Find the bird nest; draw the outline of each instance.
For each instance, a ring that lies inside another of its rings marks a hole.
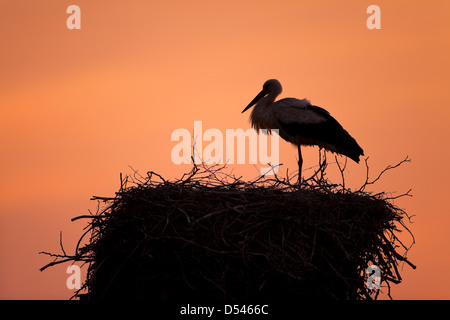
[[[317,299],[376,299],[380,291],[390,294],[391,285],[401,283],[399,265],[404,263],[416,268],[405,256],[410,247],[403,244],[397,234],[403,230],[409,231],[405,224],[409,217],[406,212],[393,204],[391,200],[404,196],[409,196],[409,192],[392,198],[384,193],[372,194],[364,190],[379,179],[383,173],[409,160],[407,158],[395,166],[388,166],[375,180],[369,180],[368,173],[365,183],[357,190],[352,191],[344,186],[344,168],[336,160],[343,179],[336,185],[326,178],[326,158],[322,158],[316,171],[299,185],[288,177],[260,177],[252,181],[244,181],[230,174],[221,166],[194,165],[191,171],[180,179],[169,181],[152,171],[143,176],[138,173],[121,179],[121,187],[114,197],[93,197],[99,204],[97,212],[77,217],[71,220],[87,219],[88,224],[75,249],[75,255],[67,255],[61,243],[63,254],[45,253],[56,259],[40,269],[61,263],[81,261],[88,264],[87,277],[82,287],[73,296],[94,299],[142,299],[163,300],[180,299],[219,300],[308,298]],[[377,265],[381,279],[381,290],[369,286],[367,267]]]

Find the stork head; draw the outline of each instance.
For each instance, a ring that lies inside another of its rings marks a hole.
[[[276,93],[276,95],[279,95],[282,91],[282,87],[280,82],[276,79],[270,79],[266,81],[263,86],[263,91],[265,91],[268,93]]]
[[[267,95],[270,94],[273,96],[273,100],[277,96],[282,92],[282,87],[279,81],[275,79],[269,79],[264,83],[262,91],[258,94],[242,112],[243,113],[244,112],[254,105],[260,100]]]

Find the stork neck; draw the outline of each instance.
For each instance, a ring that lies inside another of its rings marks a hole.
[[[270,93],[261,99],[260,103],[257,104],[260,105],[263,107],[265,107],[269,106],[275,102],[275,100],[279,93],[277,92],[272,92]]]

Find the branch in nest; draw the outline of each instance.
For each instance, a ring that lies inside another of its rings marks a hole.
[[[370,181],[369,180],[369,170],[368,161],[369,157],[365,158],[366,173],[366,177],[365,181],[362,186],[361,186],[357,192],[363,192],[368,185],[372,185],[376,182],[381,178],[383,174],[390,170],[394,169],[407,162],[411,162],[411,158],[410,160],[408,156],[405,156],[407,157],[395,165],[393,166],[389,165],[379,173],[379,174],[374,180]]]

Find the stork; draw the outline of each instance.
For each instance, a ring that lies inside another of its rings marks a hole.
[[[279,135],[285,140],[297,146],[298,152],[298,165],[299,169],[298,178],[299,184],[301,181],[301,174],[303,162],[301,150],[301,146],[312,146],[316,145],[329,151],[346,156],[358,163],[360,155],[364,155],[363,149],[358,144],[352,136],[332,117],[328,111],[322,108],[311,104],[307,99],[285,98],[275,102],[276,97],[282,92],[282,87],[279,81],[275,79],[270,79],[265,82],[262,90],[250,103],[242,112],[243,113],[254,105],[250,118],[252,126],[255,130],[266,129],[269,133],[271,129],[279,129]]]

